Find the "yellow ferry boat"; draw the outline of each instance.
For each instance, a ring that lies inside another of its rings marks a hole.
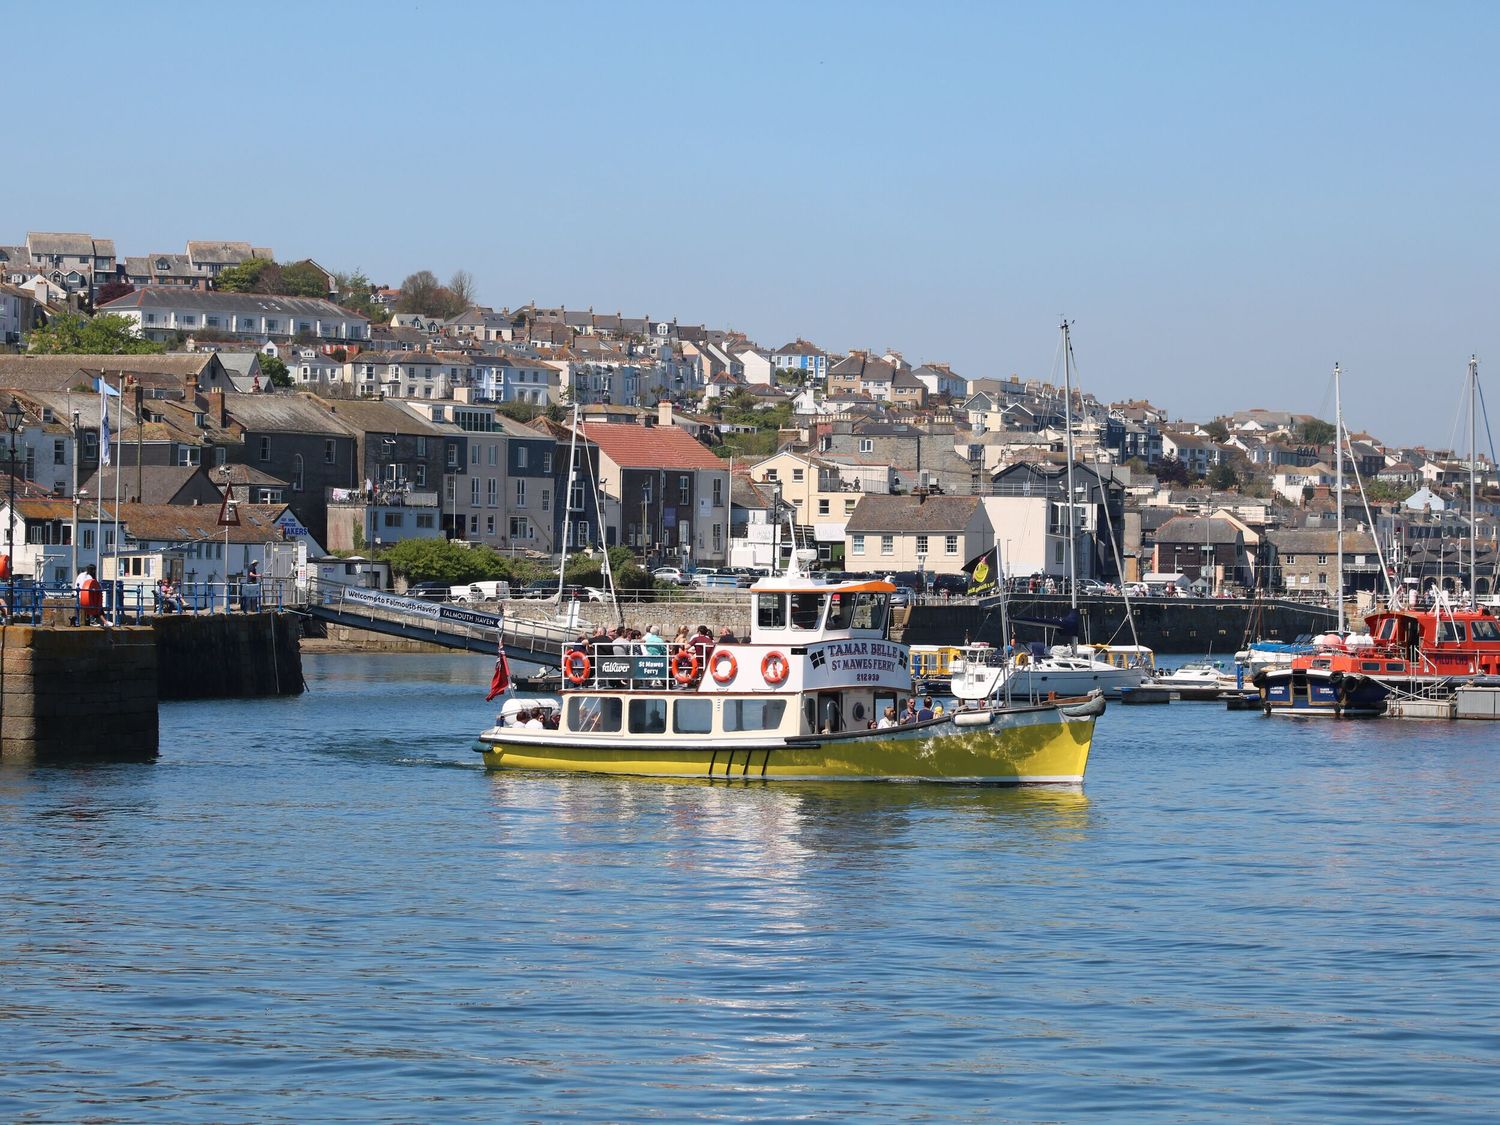
[[[893,723],[913,691],[908,647],[888,638],[892,585],[879,580],[824,584],[800,573],[795,558],[786,575],[760,581],[751,590],[752,619],[749,643],[679,650],[670,656],[596,654],[581,648],[564,654],[564,689],[558,729],[514,726],[501,721],[481,734],[476,749],[490,768],[565,771],[662,777],[759,779],[768,781],[851,780],[923,780],[968,783],[1081,785],[1096,719],[1105,710],[1102,696],[1001,707],[978,704],[909,724]]]

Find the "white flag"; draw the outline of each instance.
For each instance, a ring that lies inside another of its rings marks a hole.
[[[109,423],[109,392],[108,387],[104,380],[100,378],[100,406],[101,412],[100,435],[100,466],[108,466],[112,464],[111,453],[111,437]]]

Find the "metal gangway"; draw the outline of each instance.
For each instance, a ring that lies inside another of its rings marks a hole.
[[[575,642],[583,624],[518,619],[502,613],[393,594],[361,586],[310,577],[299,607],[311,617],[325,622],[466,651],[494,654],[501,640],[508,659],[518,659],[547,668],[560,668],[563,649]]]

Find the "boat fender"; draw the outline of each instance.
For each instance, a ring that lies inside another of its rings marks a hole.
[[[709,661],[709,670],[715,681],[721,685],[729,684],[737,676],[737,662],[732,652],[721,648],[713,654]]]
[[[961,711],[954,714],[953,721],[956,726],[963,727],[989,726],[993,720],[993,714],[987,709],[983,710]]]
[[[763,678],[767,684],[774,687],[785,682],[789,673],[789,663],[784,655],[778,651],[773,650],[765,655],[761,663],[761,670]]]
[[[691,683],[697,679],[699,672],[699,659],[696,653],[690,646],[678,650],[673,656],[670,663],[670,669],[674,678],[679,684],[686,685]]]
[[[564,676],[568,681],[576,686],[581,686],[588,681],[591,670],[591,663],[587,654],[577,649],[568,651],[564,658],[563,665]]]

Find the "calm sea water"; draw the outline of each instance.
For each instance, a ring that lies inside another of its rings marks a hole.
[[[1495,1120],[1500,1111],[1500,746],[1488,725],[1307,722],[1192,705],[1111,709],[1099,727],[1085,794],[883,785],[773,787],[485,774],[469,745],[491,714],[484,657],[309,657],[310,694],[297,700],[166,704],[158,762],[98,768],[0,770],[0,1119],[15,1122],[665,1120],[1350,1121]]]

